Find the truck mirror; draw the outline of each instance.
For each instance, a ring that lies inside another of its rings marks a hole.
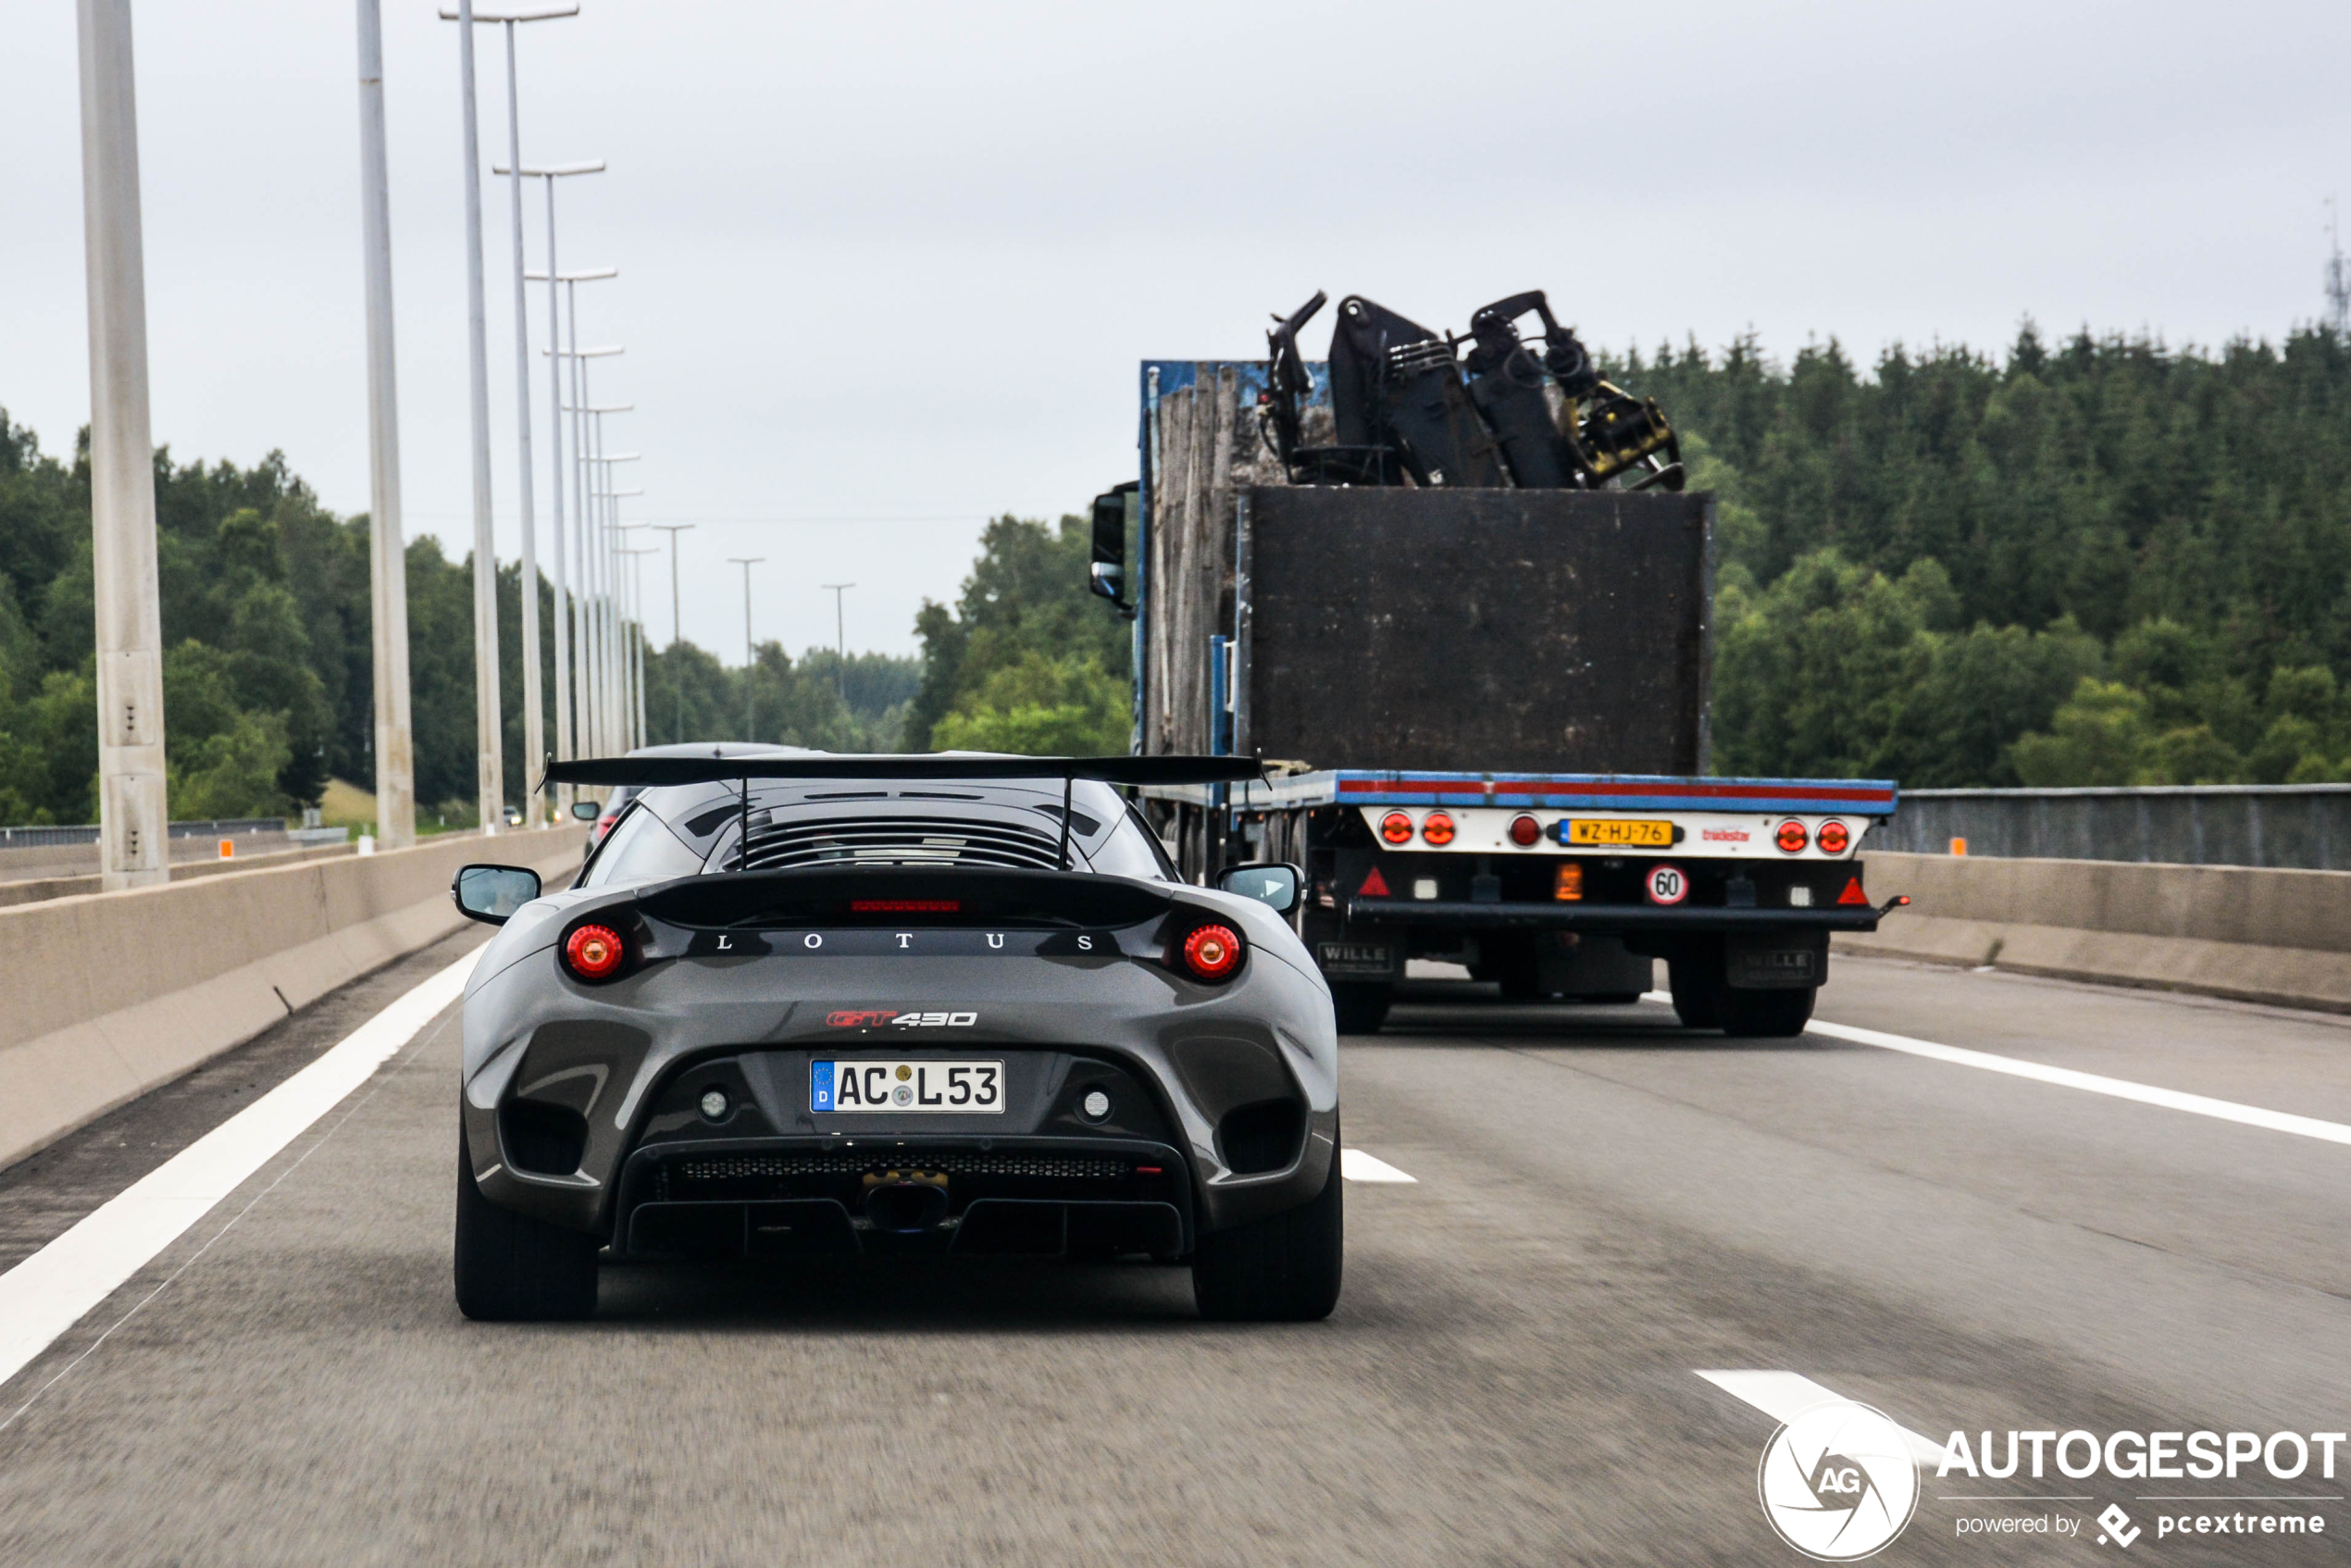
[[[1266,863],[1231,866],[1223,871],[1218,877],[1219,890],[1259,900],[1278,914],[1288,915],[1299,905],[1302,877],[1300,866],[1286,863]]]
[[[601,810],[599,803],[592,800],[581,799],[574,802],[571,807],[571,814],[578,820],[589,822],[596,821]]]
[[[1138,493],[1138,483],[1131,481],[1095,497],[1092,504],[1089,591],[1112,602],[1126,616],[1133,613],[1124,595],[1127,513],[1129,498]]]
[[[460,912],[469,918],[493,925],[503,924],[516,911],[541,895],[541,881],[537,873],[527,868],[479,864],[461,866],[452,883],[452,897]]]

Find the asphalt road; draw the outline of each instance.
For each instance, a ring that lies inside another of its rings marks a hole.
[[[2351,1420],[2351,1147],[1832,1039],[1739,1043],[1676,1031],[1667,1008],[1505,1008],[1469,988],[1431,987],[1344,1058],[1345,1139],[1418,1179],[1348,1187],[1348,1288],[1330,1322],[1296,1327],[1203,1325],[1176,1269],[866,1267],[799,1274],[606,1269],[597,1322],[541,1327],[467,1325],[449,1298],[455,1031],[448,1015],[0,1390],[0,1563],[1751,1564],[1802,1562],[1770,1533],[1756,1499],[1757,1463],[1774,1420],[1696,1375],[1702,1368],[1795,1371],[1941,1442],[1952,1429],[2342,1431]],[[2351,1122],[2351,1021],[1991,975],[1841,960],[1823,1018],[2331,1120]],[[2158,1539],[2147,1494],[2342,1496],[2346,1482],[2256,1473],[2233,1484],[1935,1479],[1885,1563],[2043,1563],[2103,1556],[2094,1515],[2118,1502],[2146,1530],[2128,1555],[2160,1563],[2351,1561],[2351,1504],[2213,1503],[2212,1509],[2324,1514],[2326,1537]],[[12,1263],[462,948],[449,944],[295,1017],[250,1048],[0,1176],[0,1267]],[[1965,1519],[2070,1517],[2079,1537],[1959,1535]],[[2089,1500],[1947,1501],[1996,1490]]]

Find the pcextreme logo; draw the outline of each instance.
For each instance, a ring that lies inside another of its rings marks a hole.
[[[1851,1562],[1873,1555],[1896,1539],[1909,1523],[1920,1498],[1919,1477],[1904,1431],[1880,1411],[1856,1402],[1836,1400],[1809,1408],[1779,1428],[1766,1447],[1758,1472],[1759,1495],[1768,1523],[1792,1549],[1819,1562]]]

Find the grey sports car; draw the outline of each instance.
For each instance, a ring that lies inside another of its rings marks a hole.
[[[544,893],[529,870],[480,865],[459,871],[452,893],[466,915],[500,926],[466,990],[455,1253],[455,1296],[468,1317],[575,1318],[593,1312],[601,1259],[1004,1254],[1188,1262],[1198,1308],[1211,1318],[1300,1320],[1326,1316],[1339,1293],[1343,1250],[1336,1036],[1330,994],[1287,918],[1300,898],[1295,866],[1234,866],[1215,890],[1187,885],[1114,783],[1202,783],[1256,777],[1254,765],[1227,758],[646,756],[554,765],[552,781],[631,788],[632,799],[569,890]]]

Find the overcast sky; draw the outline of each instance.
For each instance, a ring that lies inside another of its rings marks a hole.
[[[2351,8],[2341,5],[1919,4],[1449,5],[667,4],[585,0],[580,17],[520,29],[524,161],[608,160],[561,192],[561,264],[620,267],[618,280],[582,286],[582,333],[628,351],[597,366],[595,400],[634,403],[609,445],[642,453],[629,517],[698,524],[682,543],[685,634],[738,660],[744,628],[735,555],[765,555],[753,577],[755,634],[795,649],[833,639],[831,582],[847,581],[850,645],[910,652],[919,600],[953,597],[988,515],[1057,516],[1134,472],[1138,359],[1262,355],[1263,320],[1321,289],[1360,292],[1440,328],[1499,295],[1537,286],[1595,342],[1723,342],[1751,326],[1777,355],[1834,334],[1866,362],[1891,340],[2004,345],[2028,314],[2047,329],[2150,330],[2175,343],[2278,335],[2320,313],[2328,195],[2351,189]],[[135,15],[155,434],[177,457],[254,461],[277,447],[336,512],[363,511],[367,494],[353,6],[338,0],[140,0]],[[405,521],[463,554],[470,530],[457,42],[430,0],[384,0]],[[0,405],[61,453],[88,417],[74,6],[13,0],[0,65]],[[504,187],[485,180],[494,461],[501,555],[518,551],[509,232]],[[480,28],[485,166],[504,156],[500,29]],[[653,636],[669,635],[665,557],[646,571]],[[534,267],[545,243],[538,198],[526,225]]]

